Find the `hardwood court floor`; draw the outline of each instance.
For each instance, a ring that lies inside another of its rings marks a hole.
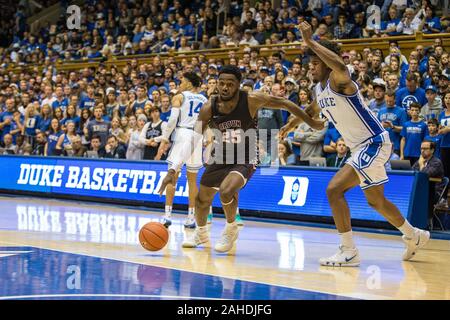
[[[304,227],[244,220],[237,245],[229,254],[218,254],[212,249],[224,226],[224,219],[215,216],[211,227],[211,243],[203,248],[183,249],[181,245],[186,233],[183,226],[185,215],[175,213],[168,245],[160,252],[147,252],[139,245],[137,237],[140,226],[152,220],[160,220],[161,212],[116,207],[112,205],[98,205],[93,203],[18,197],[0,196],[0,298],[16,298],[29,299],[48,298],[69,299],[73,298],[94,299],[102,298],[187,299],[205,298],[212,299],[440,299],[450,299],[450,241],[433,240],[410,262],[400,261],[404,247],[400,236],[357,232],[355,238],[362,260],[360,268],[342,268],[320,267],[317,262],[320,257],[334,254],[339,240],[334,229]],[[70,277],[79,274],[81,278]]]

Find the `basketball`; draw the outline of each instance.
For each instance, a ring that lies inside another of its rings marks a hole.
[[[158,222],[151,222],[146,224],[140,229],[139,236],[139,241],[143,248],[150,251],[157,251],[162,249],[166,245],[168,241],[169,235],[167,228],[162,224]]]

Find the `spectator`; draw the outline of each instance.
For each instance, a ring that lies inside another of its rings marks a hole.
[[[261,139],[260,141],[259,139],[259,147],[258,152],[259,160],[261,165],[270,165],[271,163],[271,157],[267,152],[266,146]]]
[[[341,136],[332,122],[328,122],[328,126],[325,134],[324,141],[323,150],[326,158],[330,157],[331,156],[336,153],[336,145],[337,141]]]
[[[58,155],[64,154],[68,154],[70,157],[72,153],[72,141],[75,137],[79,137],[76,132],[75,128],[75,124],[72,122],[68,122],[67,125],[66,129],[66,133],[62,134],[59,138],[55,148],[54,153]]]
[[[62,130],[61,129],[60,122],[56,119],[55,118],[51,120],[51,122],[48,137],[47,142],[45,146],[44,155],[47,156],[60,155],[60,150],[59,152],[55,152],[56,146],[58,142],[60,137],[64,134]]]
[[[390,139],[393,144],[393,152],[400,156],[400,141],[401,137],[400,134],[402,130],[404,125],[407,121],[407,115],[404,109],[399,107],[395,105],[395,91],[389,90],[386,95],[385,100],[387,105],[379,110],[378,114],[378,118],[381,122],[383,126],[389,133]]]
[[[47,104],[43,104],[41,108],[41,112],[39,121],[37,129],[36,128],[36,133],[41,132],[48,134],[50,128],[50,124],[53,117],[53,113],[51,107]]]
[[[65,127],[67,122],[72,122],[75,124],[75,128],[78,134],[80,127],[80,117],[76,115],[77,110],[75,105],[71,104],[69,105],[68,105],[65,113],[65,117],[61,120],[61,124],[64,128]]]
[[[14,99],[11,99],[11,98],[6,100],[5,105],[7,110],[1,113],[0,114],[0,132],[1,140],[3,140],[4,135],[10,133],[11,129],[11,125],[13,121],[13,117],[15,109],[15,104]]]
[[[151,121],[146,123],[141,132],[139,141],[145,142],[144,154],[143,159],[148,160],[165,160],[163,159],[154,159],[158,157],[158,152],[160,144],[153,139],[162,135],[163,130],[166,130],[167,122],[162,121],[160,118],[160,112],[158,108],[152,106],[151,113]]]
[[[412,103],[410,106],[410,112],[411,120],[406,122],[403,127],[401,133],[402,137],[400,147],[400,156],[402,160],[409,160],[412,166],[419,158],[420,156],[420,146],[426,135],[428,135],[428,130],[427,126],[424,122],[419,119],[420,105],[416,103]]]
[[[442,29],[439,18],[435,16],[434,11],[429,5],[425,9],[425,17],[426,17],[424,26],[423,27],[423,32],[427,34],[436,33],[440,33]]]
[[[385,96],[386,88],[384,83],[385,82],[380,79],[376,79],[380,81],[373,81],[372,85],[374,93],[374,97],[375,98],[370,101],[368,106],[371,111],[376,115],[378,115],[378,113],[382,108],[386,108]]]
[[[406,87],[401,89],[396,92],[396,105],[403,108],[404,110],[408,112],[409,108],[412,103],[418,103],[420,107],[421,107],[427,103],[425,92],[422,88],[418,87],[418,80],[417,76],[413,73],[409,73],[406,77]]]
[[[84,134],[88,142],[94,134],[99,135],[102,141],[102,148],[106,144],[109,131],[111,124],[103,119],[103,110],[101,106],[96,106],[94,109],[94,119],[88,122],[87,126],[84,130]]]
[[[31,155],[35,155],[40,156],[46,155],[45,154],[46,136],[44,132],[38,132],[36,136],[36,146],[32,150]],[[30,147],[32,146],[28,144]],[[24,154],[26,153],[24,150]]]
[[[147,121],[147,117],[142,114],[138,116],[137,127],[129,132],[129,136],[128,147],[126,153],[126,159],[131,160],[142,160],[144,155],[145,140],[140,140],[141,133]]]
[[[36,135],[36,131],[40,118],[39,114],[36,111],[34,103],[30,103],[25,110],[24,131],[24,135],[27,143],[34,145],[34,140]]]
[[[381,32],[382,34],[386,34],[388,36],[393,36],[400,35],[401,33],[397,31],[397,26],[400,22],[400,20],[398,17],[398,13],[397,6],[392,4],[389,8],[388,12],[388,16],[387,20],[383,20],[381,23]]]
[[[435,118],[437,119],[439,115],[442,111],[442,100],[438,97],[437,96],[437,89],[435,86],[431,85],[427,87],[425,91],[426,95],[427,103],[422,107],[420,115],[423,119],[427,120],[430,119]]]
[[[351,156],[350,152],[347,147],[343,138],[339,138],[337,141],[336,146],[336,150],[337,152],[329,157],[328,157],[326,161],[327,167],[335,167],[340,168],[344,166],[346,162],[350,157]]]
[[[439,127],[439,121],[435,118],[434,118],[427,120],[428,134],[424,139],[425,140],[434,142],[435,146],[434,155],[438,158],[440,158],[440,148],[442,139],[442,135],[438,133]]]
[[[73,137],[71,143],[71,149],[64,149],[63,154],[64,156],[77,157],[84,157],[85,154],[87,150],[87,148],[82,145],[81,137],[77,135],[78,136]]]
[[[5,134],[3,138],[3,148],[5,149],[5,153],[3,154],[16,154],[17,152],[17,146],[13,143],[13,139],[12,135],[8,133],[9,134]]]
[[[111,126],[109,130],[109,135],[112,135],[116,136],[117,140],[118,140],[119,144],[125,144],[127,143],[127,139],[125,134],[121,127],[120,126],[120,120],[118,117],[114,117],[111,122]]]
[[[252,33],[252,30],[248,29],[246,29],[244,33],[244,37],[239,43],[240,45],[244,45],[253,46],[259,45],[259,43],[254,37]]]
[[[425,22],[425,14],[424,10],[420,9],[416,15],[415,16],[414,9],[410,8],[407,8],[404,13],[404,15],[402,19],[398,25],[397,26],[396,31],[404,35],[411,35],[415,33],[417,31],[422,29]]]
[[[170,97],[167,95],[162,95],[161,98],[161,109],[160,116],[163,121],[167,122],[170,116],[171,112],[171,104]],[[214,79],[209,79],[211,80],[217,81]],[[210,82],[208,79],[208,85]]]
[[[98,135],[93,135],[90,141],[90,146],[89,151],[93,152],[99,158],[104,158],[106,153],[105,148],[101,146],[101,137]],[[88,157],[87,151],[84,155],[86,157]]]
[[[267,153],[272,157],[272,146],[271,141],[275,138],[272,134],[272,132],[276,132],[284,125],[282,111],[280,110],[264,108],[260,108],[258,111],[258,130],[266,130],[267,134],[268,135],[262,134],[261,137],[264,140],[267,136]],[[272,87],[272,95],[280,97],[283,95],[280,84],[274,84]]]
[[[344,11],[339,13],[339,18],[338,23],[334,28],[334,38],[339,39],[348,39],[351,37],[354,26],[354,25],[348,22],[347,21],[347,15]]]
[[[125,159],[126,157],[126,153],[124,147],[121,145],[119,143],[116,136],[112,135],[110,135],[107,140],[107,144],[105,146],[105,153],[104,158],[121,159]]]
[[[438,178],[442,179],[444,176],[444,171],[443,162],[434,155],[436,147],[434,142],[425,140],[421,144],[420,150],[421,150],[420,156],[418,160],[414,163],[413,168],[414,170],[426,173],[429,178]],[[437,204],[436,203],[444,187],[442,183],[437,183],[435,186],[435,194],[433,198],[433,204]]]
[[[294,165],[295,163],[295,157],[293,153],[290,145],[288,141],[284,140],[278,143],[278,157],[274,160],[272,164],[277,165],[283,166],[290,165]]]
[[[326,126],[321,131],[310,128],[306,123],[302,122],[294,132],[294,142],[300,142],[300,161],[308,161],[310,157],[322,157],[322,152],[324,137],[327,130]]]
[[[442,135],[440,159],[444,165],[445,176],[450,178],[450,91],[445,94],[444,99],[444,111],[440,114],[438,119],[440,125],[438,133]]]

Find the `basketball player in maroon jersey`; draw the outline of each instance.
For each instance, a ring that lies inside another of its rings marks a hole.
[[[207,165],[200,182],[200,187],[195,206],[196,228],[193,234],[182,243],[184,248],[194,248],[209,241],[209,236],[207,226],[207,216],[215,194],[219,192],[221,201],[226,217],[227,222],[221,238],[215,245],[216,252],[227,252],[231,250],[238,236],[238,228],[235,218],[238,205],[238,193],[246,184],[253,174],[258,163],[257,140],[247,139],[246,132],[253,131],[256,135],[257,125],[257,113],[259,108],[285,109],[314,128],[323,129],[323,121],[318,118],[314,119],[309,116],[295,104],[286,99],[280,97],[270,96],[261,92],[247,92],[239,89],[241,80],[241,73],[237,67],[229,65],[223,67],[219,75],[218,84],[218,95],[212,96],[200,111],[196,127],[197,141],[201,139],[203,133],[209,125],[216,133],[220,133],[219,144],[222,148],[216,149],[215,162]],[[166,185],[173,182],[176,173],[170,170],[161,185],[160,194],[165,190]],[[238,150],[245,150],[243,153]]]

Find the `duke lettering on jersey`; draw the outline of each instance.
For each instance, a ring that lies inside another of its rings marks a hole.
[[[322,108],[331,107],[335,107],[336,105],[335,99],[332,97],[325,97],[327,98],[320,99],[318,102],[320,107]]]

